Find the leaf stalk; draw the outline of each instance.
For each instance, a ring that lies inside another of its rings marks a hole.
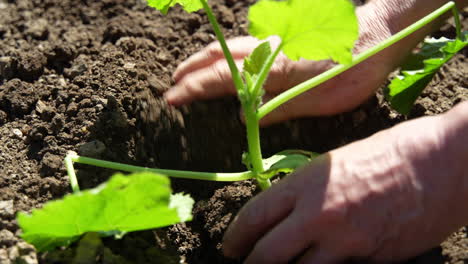
[[[77,193],[80,192],[80,188],[78,183],[75,171],[73,165],[73,159],[76,155],[77,156],[74,152],[69,152],[65,158],[64,161],[66,168],[68,176],[73,193]]]
[[[465,37],[463,33],[462,35],[462,27],[460,19],[460,15],[458,10],[456,6],[455,5],[452,9],[453,16],[455,21],[456,31],[457,37],[461,39],[463,41],[465,41]]]
[[[77,186],[76,175],[74,171],[73,162],[99,167],[121,171],[130,172],[150,172],[157,173],[177,178],[189,179],[204,180],[226,182],[246,180],[254,177],[254,174],[250,171],[234,173],[223,173],[205,172],[183,171],[179,170],[157,169],[125,164],[122,163],[106,161],[92,158],[80,156],[73,152],[69,152],[65,158],[65,162],[68,174],[73,191],[75,192]]]

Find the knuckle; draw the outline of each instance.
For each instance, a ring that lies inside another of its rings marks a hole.
[[[184,86],[188,93],[193,96],[195,97],[199,97],[203,95],[203,89],[200,85],[200,84],[193,82],[189,82],[191,83],[184,83]]]
[[[222,49],[221,51],[220,45],[218,42],[214,42],[210,44],[209,44],[204,51],[206,57],[209,58],[215,58],[223,56]]]
[[[222,83],[224,83],[228,81],[230,76],[230,74],[226,67],[226,65],[225,61],[221,60],[223,61],[218,61],[211,66],[211,70],[214,75],[215,75],[215,79]]]
[[[343,195],[335,193],[337,194],[327,195],[326,200],[323,206],[320,217],[321,221],[328,224],[336,225],[346,221],[348,214],[350,203]]]

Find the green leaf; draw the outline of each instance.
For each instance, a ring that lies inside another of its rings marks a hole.
[[[266,159],[263,159],[263,163],[265,171],[259,177],[263,179],[268,179],[280,173],[290,173],[303,166],[307,164],[314,158],[320,154],[301,150],[286,150],[278,153]]]
[[[268,41],[262,43],[254,49],[254,50],[249,56],[244,58],[243,73],[245,81],[246,79],[246,84],[248,88],[250,93],[251,93],[255,83],[259,77],[260,72],[262,68],[271,54],[271,48]]]
[[[271,48],[269,42],[264,42],[257,46],[254,50],[249,56],[244,59],[244,63],[243,68],[244,72],[248,72],[251,76],[254,76],[259,74],[263,66],[270,55],[271,53]]]
[[[265,90],[260,89],[259,94],[253,95],[254,86],[260,76],[260,72],[265,65],[268,59],[271,55],[271,49],[269,41],[259,44],[249,56],[244,58],[243,73],[244,78],[246,87],[248,87],[244,90],[249,92],[245,93],[250,96],[254,96],[256,99],[256,103],[257,107],[261,102],[261,99]]]
[[[194,12],[199,10],[203,8],[202,4],[200,0],[148,0],[148,5],[156,9],[161,11],[163,14],[167,14],[168,9],[173,6],[177,4],[181,5],[185,11],[190,12]]]
[[[249,33],[258,38],[263,39],[269,36],[276,35],[281,36],[283,51],[291,60],[299,60],[301,57],[306,59],[315,60],[331,59],[343,64],[352,62],[352,51],[354,44],[358,37],[358,25],[352,2],[348,0],[289,0],[285,1],[265,0],[261,0],[249,9]]]
[[[67,245],[76,240],[81,235],[87,232],[95,232],[113,234],[162,227],[184,221],[191,220],[191,209],[194,201],[188,196],[180,194],[172,196],[169,179],[165,176],[151,173],[138,173],[128,176],[118,174],[114,175],[109,181],[93,189],[65,196],[62,200],[52,201],[45,204],[42,209],[34,209],[31,215],[19,213],[17,219],[23,232],[22,238],[35,246],[38,251],[46,251],[58,246]]]
[[[412,56],[402,67],[401,74],[394,78],[386,91],[386,97],[394,109],[401,113],[406,115],[410,113],[411,108],[416,100],[435,75],[444,64],[452,58],[455,54],[468,45],[468,32],[464,32],[464,41],[458,38],[454,40],[446,39],[448,38],[434,39],[435,38],[426,39],[420,52]]]

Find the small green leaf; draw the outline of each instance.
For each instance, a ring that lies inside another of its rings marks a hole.
[[[46,251],[58,246],[67,245],[76,240],[81,235],[87,232],[95,232],[113,234],[162,227],[184,221],[191,220],[191,209],[194,201],[189,197],[181,194],[171,196],[170,181],[166,176],[150,173],[139,173],[128,176],[120,174],[114,175],[109,181],[93,189],[65,196],[62,200],[52,201],[44,205],[42,209],[34,209],[31,215],[19,213],[17,219],[23,232],[22,238],[35,246],[38,251]]]
[[[269,42],[264,42],[257,46],[254,50],[249,56],[244,59],[244,63],[243,68],[244,72],[248,72],[251,76],[254,76],[259,74],[263,66],[270,55],[271,53],[271,48]]]
[[[261,173],[260,178],[264,179],[268,179],[280,173],[290,173],[303,166],[307,164],[314,158],[320,154],[301,150],[286,150],[278,153],[266,159],[263,159],[263,163],[265,172]]]
[[[181,5],[185,11],[190,12],[194,12],[199,10],[203,8],[202,4],[200,0],[148,0],[148,5],[156,9],[161,11],[163,14],[167,14],[168,9],[173,6],[177,4]]]
[[[249,19],[250,23],[249,30],[250,34],[258,38],[263,39],[269,36],[276,35],[281,36],[283,51],[291,60],[299,60],[301,57],[306,59],[315,60],[331,59],[343,64],[352,62],[352,51],[354,44],[358,37],[358,25],[353,3],[348,0],[289,0],[285,1],[265,0],[261,0],[249,9]]]
[[[394,109],[401,113],[406,115],[410,113],[411,108],[416,100],[435,75],[444,64],[452,58],[455,54],[468,45],[468,32],[464,32],[465,38],[465,42],[460,39],[451,40],[446,38],[436,39],[432,38],[426,39],[420,52],[412,56],[402,67],[401,74],[392,80],[386,92],[386,97]]]
[[[254,84],[258,79],[262,68],[271,54],[271,48],[268,41],[262,43],[254,49],[254,50],[249,56],[244,59],[243,71],[243,75],[250,94],[254,88]],[[261,100],[259,97],[259,103]]]

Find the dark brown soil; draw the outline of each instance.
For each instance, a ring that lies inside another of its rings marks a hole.
[[[186,14],[176,7],[166,18],[140,0],[0,0],[0,263],[13,263],[14,259],[35,263],[69,263],[80,247],[39,255],[20,239],[15,214],[19,211],[28,211],[70,191],[62,160],[67,151],[74,150],[83,155],[132,164],[173,169],[185,169],[205,171],[242,171],[241,154],[246,148],[243,126],[238,117],[239,103],[233,98],[197,103],[178,109],[168,106],[160,96],[171,84],[170,75],[180,62],[213,40],[214,36],[203,13]],[[237,211],[257,191],[250,181],[227,184],[173,179],[174,190],[188,192],[195,198],[194,221],[160,230],[132,233],[120,240],[105,239],[93,259],[104,263],[241,263],[223,258],[220,252],[222,234]],[[266,156],[284,149],[297,148],[323,152],[365,137],[406,119],[390,110],[379,93],[355,111],[332,117],[296,120],[262,130],[262,143]],[[410,118],[441,113],[450,109],[455,104],[468,99],[468,50],[466,49],[443,68],[418,102]],[[437,248],[407,263],[468,263],[468,241],[466,229],[462,229]],[[211,0],[214,10],[228,37],[246,34],[246,7],[255,1]],[[84,189],[95,186],[109,177],[112,171],[77,165],[80,184]],[[448,25],[438,34],[453,35],[453,28]],[[464,12],[464,26],[468,29],[468,13]]]

